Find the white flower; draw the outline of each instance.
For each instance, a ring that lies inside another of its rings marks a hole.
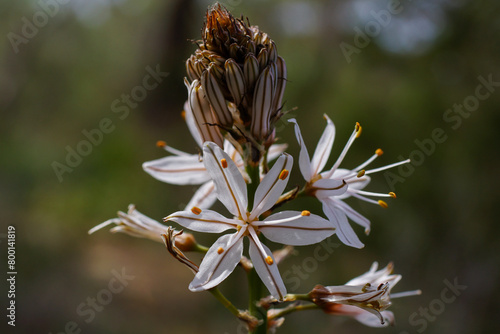
[[[256,271],[272,295],[281,301],[285,295],[286,290],[271,251],[259,239],[258,233],[262,233],[266,238],[274,242],[291,245],[306,245],[319,242],[334,233],[335,229],[330,222],[307,211],[285,211],[270,215],[262,221],[258,220],[259,216],[273,207],[287,185],[293,160],[288,154],[281,155],[269,172],[260,183],[255,193],[253,209],[249,212],[247,208],[248,204],[247,187],[244,179],[238,168],[229,155],[213,143],[207,142],[203,148],[203,161],[215,184],[217,197],[235,218],[227,218],[214,211],[194,207],[189,211],[177,212],[165,218],[165,221],[174,221],[186,228],[199,232],[218,233],[231,229],[237,230],[232,234],[224,234],[211,246],[200,265],[200,269],[188,288],[192,291],[200,291],[210,289],[221,283],[234,269],[241,259],[243,251],[243,237],[249,236],[249,254]]]
[[[375,327],[382,327],[394,323],[394,313],[385,310],[391,305],[391,298],[415,295],[421,294],[420,290],[405,292],[391,295],[391,289],[399,282],[402,277],[401,275],[392,275],[393,269],[393,264],[389,263],[385,268],[377,271],[378,263],[374,262],[369,271],[349,281],[343,286],[325,286],[318,285],[308,294],[314,303],[323,308],[326,313],[338,315],[345,315],[353,317],[360,322],[368,326]]]
[[[201,185],[187,205],[186,210],[193,207],[198,207],[202,209],[211,207],[216,200],[213,182],[198,154],[189,154],[168,146],[165,142],[159,141],[157,145],[173,155],[143,163],[143,170],[158,180],[168,183],[178,185]],[[203,146],[203,140],[195,121],[189,103],[184,104],[186,122],[190,131],[200,148]],[[224,150],[231,158],[236,163],[239,168],[243,169],[244,163],[239,153],[229,141],[224,140]],[[272,160],[276,158],[285,150],[287,145],[283,144],[279,145],[272,145],[269,150],[268,159]]]
[[[133,204],[130,204],[128,208],[128,212],[126,213],[119,211],[118,216],[119,218],[110,219],[94,227],[88,231],[89,235],[109,225],[116,224],[110,231],[113,233],[119,232],[128,234],[135,237],[148,238],[159,242],[163,242],[161,235],[166,233],[168,227],[148,217],[137,210]]]
[[[385,207],[388,205],[382,200],[376,201],[365,196],[396,197],[393,192],[386,194],[369,192],[362,190],[371,181],[368,175],[409,162],[409,160],[403,161],[375,169],[365,171],[363,168],[367,166],[383,153],[381,149],[376,150],[375,154],[362,164],[352,169],[343,169],[339,167],[351,145],[361,133],[361,126],[357,122],[353,132],[337,160],[329,170],[322,172],[330,156],[335,136],[335,126],[328,116],[324,115],[327,125],[318,143],[312,159],[309,159],[309,155],[301,134],[299,126],[295,119],[290,120],[295,126],[296,137],[301,148],[299,159],[299,164],[302,175],[307,182],[306,191],[316,197],[322,202],[324,213],[337,228],[337,235],[344,244],[358,248],[365,247],[359,239],[350,225],[347,218],[364,227],[367,235],[370,231],[370,221],[349,206],[343,200],[351,196]]]

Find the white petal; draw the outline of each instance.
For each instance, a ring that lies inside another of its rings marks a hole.
[[[297,211],[283,211],[267,217],[264,221],[258,222],[253,222],[251,225],[258,226],[259,230],[263,233],[265,237],[274,242],[295,246],[315,244],[321,241],[335,233],[335,228],[331,222],[317,215],[312,214],[304,215]]]
[[[326,164],[329,158],[334,141],[335,135],[335,127],[333,123],[329,117],[325,114],[324,116],[327,122],[327,125],[318,143],[311,162],[311,166],[313,170],[313,175],[319,174]]]
[[[257,241],[251,236],[249,246],[249,254],[255,269],[257,273],[269,291],[272,296],[279,300],[282,300],[286,294],[286,289],[271,251],[257,239]],[[268,256],[272,257],[273,263],[270,265],[265,261]],[[262,246],[263,251],[259,250]]]
[[[347,183],[341,179],[318,179],[313,185],[316,190],[315,195],[318,198],[322,198],[334,196],[339,196],[343,194],[347,191],[348,187]]]
[[[287,149],[288,145],[289,144],[274,144],[272,145],[271,145],[268,151],[267,156],[268,161],[271,161],[277,158],[278,157]]]
[[[211,207],[215,202],[217,198],[213,181],[208,181],[199,188],[195,193],[190,201],[187,205],[185,209],[187,211],[194,207],[197,207],[201,209],[207,209]]]
[[[254,205],[249,219],[252,220],[258,217],[259,215],[268,210],[275,204],[283,192],[287,184],[293,164],[293,157],[285,153],[277,160],[271,169],[258,186],[255,194]]]
[[[244,163],[240,154],[234,146],[229,140],[224,140],[224,147],[223,145],[224,152],[226,152],[231,159],[235,163],[237,167],[243,167]]]
[[[133,204],[129,204],[127,215],[122,215],[119,213],[119,217],[125,217],[129,216],[129,218],[134,218],[134,221],[141,227],[147,230],[163,233],[166,231],[167,227],[155,220],[143,214],[137,210]]]
[[[336,233],[340,240],[345,244],[352,247],[359,248],[363,248],[364,245],[359,239],[350,225],[344,212],[339,208],[335,206],[335,203],[331,198],[321,199],[323,206],[323,210],[325,214],[328,218],[335,226],[337,228]]]
[[[342,209],[349,218],[359,225],[365,228],[365,233],[368,234],[370,233],[370,221],[365,217],[353,209],[347,204],[342,201],[338,200],[340,201],[336,201],[336,203],[340,209]]]
[[[216,185],[217,196],[220,200],[232,214],[238,217],[246,218],[247,207],[248,203],[247,194],[247,188],[243,177],[232,159],[219,147],[215,144],[210,142],[206,142],[203,147],[204,155],[204,163],[208,172]],[[221,162],[225,160],[225,168]]]
[[[199,161],[199,155],[189,155],[187,156],[169,156],[159,159],[146,162],[141,165],[145,171],[156,179],[167,183],[179,185],[193,185],[205,183],[210,180],[210,176],[207,172],[205,167],[202,162]]]
[[[184,227],[194,231],[213,233],[219,233],[230,229],[234,229],[238,226],[237,221],[227,218],[212,210],[199,210],[202,212],[196,213],[189,211],[179,211],[163,219],[166,221],[173,221]]]
[[[199,271],[189,286],[189,288],[192,292],[207,290],[216,286],[229,276],[241,259],[243,250],[243,242],[242,233],[238,233],[221,236],[210,248],[204,258],[200,266]]]
[[[384,319],[384,323],[382,325],[380,317],[375,314],[370,312],[363,310],[362,311],[353,316],[356,320],[365,325],[371,327],[386,327],[394,323],[395,319],[394,314],[390,311],[384,311],[380,312],[380,316]]]
[[[300,170],[305,180],[309,182],[312,178],[314,176],[313,173],[309,156],[307,149],[302,137],[298,123],[295,119],[291,119],[288,121],[295,124],[295,132],[298,143],[300,147],[299,164]]]
[[[339,168],[329,177],[331,179],[344,179],[349,176],[353,176],[346,179],[350,190],[360,190],[366,187],[370,183],[371,179],[367,174],[359,178],[356,176],[354,176],[357,171]],[[343,194],[337,197],[337,199],[344,199],[350,197],[351,195],[350,191],[348,191]],[[328,178],[328,171],[322,174],[321,173],[322,177]]]
[[[113,218],[99,224],[90,229],[88,232],[89,235],[109,225],[114,224],[120,224],[121,222],[121,220],[117,218]]]
[[[190,105],[189,101],[184,102],[185,119],[186,123],[190,132],[192,136],[195,140],[200,148],[201,148],[203,144],[203,140],[202,139],[201,134],[196,124],[196,122],[192,111]],[[189,91],[189,85],[188,87],[188,93]]]

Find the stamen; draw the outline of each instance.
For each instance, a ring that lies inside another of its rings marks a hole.
[[[393,198],[396,198],[396,194],[393,192],[389,192],[389,196]]]
[[[388,208],[388,204],[385,202],[381,200],[378,200],[379,205],[383,208],[386,209]]]
[[[421,295],[422,291],[420,290],[412,290],[414,291],[410,291],[395,293],[391,293],[390,295],[391,299],[396,298],[398,298],[410,296]]]
[[[365,170],[362,170],[357,173],[357,177],[360,178],[364,176],[365,174]]]
[[[324,175],[323,174],[323,178],[329,178],[333,175],[335,171],[339,166],[343,160],[349,149],[357,137],[357,133],[359,125],[359,123],[356,123],[356,126],[348,141],[337,160],[334,164],[332,168]]]
[[[194,214],[198,215],[201,214],[202,210],[201,209],[197,207],[193,207],[191,210]]]
[[[265,260],[268,265],[272,265],[274,262],[272,258],[270,257],[272,256],[267,256]]]
[[[219,247],[217,251],[218,254],[222,254],[224,251],[225,250],[221,247]]]
[[[289,171],[285,169],[283,170],[282,171],[279,176],[279,179],[284,180],[288,177],[289,173]]]
[[[181,117],[183,118],[184,121],[186,118],[186,112],[184,109],[181,113]]]
[[[375,153],[377,156],[381,156],[384,152],[383,153],[382,149],[378,148],[375,152]]]
[[[221,159],[220,161],[223,168],[227,168],[228,166],[227,160],[225,159]]]
[[[359,192],[363,192],[361,191],[354,191],[350,189],[348,189],[349,194],[353,195],[352,196],[369,203],[380,205],[379,201],[376,201],[372,199],[366,197],[359,194]],[[385,195],[387,198],[387,195],[385,194],[376,194],[378,196],[383,196]]]
[[[398,162],[385,166],[367,171],[366,170],[366,174],[370,174],[374,173],[388,169],[395,167],[396,167],[403,164],[410,163],[410,159],[409,159],[402,161]]]
[[[310,216],[311,213],[309,212],[311,211],[305,210],[301,212],[301,216]]]
[[[167,143],[166,142],[162,140],[158,140],[156,144],[157,147],[162,148],[166,147],[167,145]]]
[[[367,196],[384,197],[390,197],[395,198],[395,194],[394,193],[390,192],[392,193],[383,193],[370,192],[361,190],[351,189],[351,191],[361,195]]]

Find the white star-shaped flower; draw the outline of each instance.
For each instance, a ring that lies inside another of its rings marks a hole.
[[[274,242],[290,245],[305,245],[317,243],[333,234],[335,229],[330,222],[307,211],[283,211],[272,215],[259,222],[259,216],[273,207],[286,187],[293,162],[291,155],[282,154],[256,189],[253,208],[248,212],[247,185],[238,168],[229,155],[214,143],[206,142],[203,148],[203,162],[215,185],[217,197],[235,218],[227,218],[216,212],[195,207],[188,211],[177,212],[165,218],[165,221],[173,221],[188,229],[201,232],[218,233],[233,229],[236,233],[223,235],[211,246],[200,265],[200,269],[188,288],[192,291],[200,291],[210,289],[221,283],[234,269],[241,259],[243,252],[243,237],[249,236],[249,255],[256,271],[272,295],[280,301],[287,293],[271,251],[259,240],[259,233]]]
[[[357,122],[353,132],[337,160],[329,170],[322,172],[330,156],[335,136],[335,126],[328,116],[324,115],[327,125],[318,143],[312,159],[309,158],[309,154],[303,140],[299,126],[295,119],[290,120],[295,126],[295,132],[300,148],[299,164],[302,175],[307,182],[306,191],[316,197],[322,202],[324,213],[337,228],[337,235],[344,244],[358,248],[365,247],[359,239],[350,225],[347,218],[364,227],[367,234],[370,230],[370,221],[349,206],[343,200],[351,196],[385,207],[388,205],[382,200],[376,201],[365,196],[395,197],[393,191],[387,194],[368,192],[363,190],[371,180],[368,175],[409,162],[409,160],[403,161],[375,169],[365,171],[364,168],[383,153],[381,149],[376,150],[375,154],[362,164],[353,169],[343,169],[339,167],[351,145],[361,133],[361,126]]]

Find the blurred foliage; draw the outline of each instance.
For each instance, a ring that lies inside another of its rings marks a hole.
[[[164,185],[142,171],[141,163],[165,155],[154,143],[165,139],[171,146],[194,153],[197,149],[180,115],[187,94],[183,83],[184,61],[195,48],[189,40],[198,38],[208,1],[73,0],[51,8],[55,11],[26,43],[12,46],[13,33],[21,37],[26,21],[43,20],[41,4],[56,3],[48,0],[22,2],[10,0],[0,3],[0,27],[6,37],[0,48],[0,104],[1,116],[0,208],[3,222],[0,237],[10,224],[17,228],[18,310],[16,333],[62,333],[68,321],[75,321],[84,333],[235,333],[238,322],[208,294],[187,291],[192,274],[175,262],[162,245],[102,231],[89,237],[86,231],[134,202],[139,210],[158,220],[185,205],[196,188]],[[298,119],[311,153],[325,125],[321,114],[328,113],[338,128],[333,152],[339,153],[357,120],[363,125],[363,134],[350,151],[343,165],[354,167],[380,146],[386,152],[376,163],[381,166],[419,153],[415,141],[429,139],[434,128],[442,128],[447,137],[409,176],[395,186],[398,195],[388,210],[353,201],[352,205],[372,220],[372,234],[367,238],[356,228],[366,246],[362,251],[342,246],[300,285],[301,293],[310,290],[316,283],[339,285],[367,270],[372,262],[395,262],[396,272],[404,275],[396,290],[423,289],[422,296],[393,301],[398,326],[382,330],[388,333],[415,333],[423,327],[412,325],[408,317],[441,296],[445,278],[467,286],[466,290],[428,325],[424,333],[497,333],[499,328],[496,322],[499,272],[498,220],[492,211],[498,203],[499,171],[498,136],[500,93],[498,87],[454,130],[443,118],[446,110],[475,94],[479,76],[500,82],[500,7],[497,1],[401,1],[402,11],[347,62],[340,46],[342,42],[354,45],[355,28],[374,20],[369,11],[387,9],[387,1],[251,1],[231,0],[226,3],[235,15],[243,14],[271,35],[288,64],[289,83],[285,98],[290,114]],[[380,332],[347,319],[311,312],[287,317],[282,333]],[[123,268],[136,278],[88,323],[76,311],[79,304],[98,294],[112,278],[111,270]],[[65,164],[68,146],[74,150],[85,137],[82,131],[98,128],[102,118],[109,118],[114,126],[81,162],[59,180],[53,168],[54,161]],[[122,119],[111,108],[114,101],[141,84],[149,66],[170,74]],[[246,286],[238,286],[245,278],[237,270],[221,287],[243,309]],[[299,152],[291,126],[283,126],[278,135],[294,155]],[[281,267],[283,273],[312,253],[314,246],[304,247]],[[386,192],[392,190],[383,173],[375,175],[369,190]],[[297,164],[290,184],[302,183]],[[312,200],[302,203],[318,213],[322,208]],[[204,234],[198,238],[207,244],[215,239]]]

